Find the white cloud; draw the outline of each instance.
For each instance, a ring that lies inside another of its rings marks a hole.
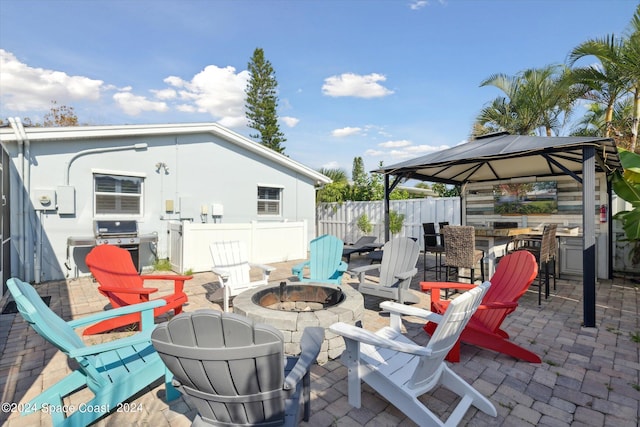
[[[181,109],[185,112],[185,105],[192,105],[195,111],[208,114],[217,119],[220,124],[231,127],[238,127],[246,124],[244,105],[245,101],[245,89],[250,75],[247,70],[236,73],[236,68],[229,66],[221,68],[214,65],[210,65],[197,74],[189,81],[173,76],[167,77],[164,82],[175,88],[179,89],[177,94],[179,100],[183,102]]]
[[[340,164],[336,161],[332,161],[322,165],[322,168],[327,169],[338,169],[340,168]]]
[[[338,76],[333,76],[326,78],[322,90],[324,95],[335,97],[344,97],[349,96],[363,98],[370,98],[383,97],[395,93],[378,83],[386,81],[386,76],[380,74],[374,73],[367,75],[358,75],[351,73],[345,73]]]
[[[386,152],[381,150],[379,150],[369,149],[365,151],[365,155],[370,156],[382,156],[386,154]]]
[[[157,90],[151,90],[151,92],[155,95],[157,99],[162,100],[168,100],[175,99],[177,96],[177,92],[173,89],[167,88],[169,89]]]
[[[113,95],[113,98],[117,105],[127,114],[135,116],[144,111],[166,112],[169,108],[165,102],[151,101],[142,96],[135,95],[130,92],[120,92]]]
[[[90,100],[94,101],[100,98],[101,91],[105,89],[103,80],[96,80],[81,76],[71,76],[63,72],[52,70],[31,67],[21,62],[11,53],[0,48],[0,85],[2,89],[0,93],[0,104],[8,110],[18,111],[49,110],[53,99],[61,105],[68,104],[72,101]]]
[[[388,141],[383,143],[377,144],[381,147],[386,148],[394,148],[410,146],[412,144],[410,141],[406,140],[398,140],[396,141]]]
[[[339,137],[337,138],[344,137],[354,135],[359,133],[363,130],[362,129],[358,127],[346,127],[344,128],[336,129],[331,132],[332,137]]]
[[[418,10],[429,5],[429,2],[425,0],[416,0],[418,1],[414,1],[409,5],[411,10]]]
[[[378,144],[379,147],[390,149],[388,150],[380,150],[370,149],[365,152],[366,156],[377,158],[377,160],[383,160],[387,165],[395,162],[418,157],[434,152],[440,151],[451,147],[444,145],[439,146],[421,145],[413,145],[410,141],[404,140],[400,140],[398,141],[390,141]]]
[[[300,120],[299,119],[294,117],[285,116],[280,118],[280,120],[284,122],[288,127],[292,128],[294,127],[298,124]]]

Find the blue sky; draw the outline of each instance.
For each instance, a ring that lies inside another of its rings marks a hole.
[[[354,156],[362,156],[369,171],[381,161],[389,165],[464,142],[480,109],[501,92],[478,84],[494,73],[514,74],[525,69],[563,62],[571,49],[587,39],[625,32],[638,2],[630,0],[391,0],[376,1],[354,0],[297,1],[291,0],[182,0],[131,1],[119,0],[0,0],[0,117],[27,117],[40,122],[53,101],[73,107],[81,123],[96,125],[111,124],[218,122],[248,137],[244,111],[244,90],[248,76],[246,66],[255,48],[261,47],[275,70],[278,87],[280,126],[286,137],[286,155],[311,167],[341,167],[350,174]]]

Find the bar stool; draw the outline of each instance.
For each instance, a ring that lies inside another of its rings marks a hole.
[[[466,278],[470,279],[470,283],[474,283],[477,279],[475,275],[475,268],[476,264],[480,263],[481,281],[484,282],[484,264],[482,261],[484,257],[484,251],[475,249],[475,229],[471,226],[444,226],[440,233],[444,236],[446,280],[448,283],[450,272],[455,271],[458,278]],[[460,276],[460,270],[462,268],[470,270],[470,276]]]
[[[434,269],[436,273],[436,280],[440,280],[440,271],[442,263],[442,255],[444,252],[444,244],[438,244],[438,236],[442,241],[441,235],[437,234],[435,228],[435,223],[431,222],[432,223],[423,223],[424,239],[423,275],[423,279],[427,281],[426,272]],[[432,267],[427,267],[426,257],[427,253],[433,253],[435,256],[435,265]]]
[[[550,224],[544,226],[542,236],[525,236],[515,239],[507,245],[507,253],[511,253],[519,250],[527,250],[533,254],[538,264],[538,285],[539,289],[538,296],[539,305],[541,305],[542,285],[542,277],[544,272],[545,295],[545,299],[549,298],[550,276],[553,276],[553,283],[554,291],[556,288],[556,265],[557,243],[556,238],[557,224]],[[548,269],[552,264],[552,270]]]

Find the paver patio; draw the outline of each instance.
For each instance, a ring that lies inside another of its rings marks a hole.
[[[472,408],[466,414],[464,424],[471,426],[638,426],[640,419],[640,319],[638,309],[638,285],[629,277],[618,277],[614,280],[599,280],[597,287],[597,328],[582,328],[582,286],[580,281],[559,280],[556,291],[541,306],[537,306],[537,289],[534,285],[520,300],[520,307],[502,324],[515,341],[540,355],[544,363],[538,365],[518,361],[507,356],[462,344],[460,363],[453,365],[453,369],[491,400],[497,408],[498,418],[492,418]],[[3,402],[24,403],[70,372],[66,357],[32,331],[18,314],[2,314],[0,318],[0,388]],[[346,370],[337,359],[314,367],[312,373],[312,418],[302,426],[414,426],[413,422],[365,385],[363,389],[362,409],[351,408],[347,400]],[[193,407],[182,397],[170,403],[165,403],[163,385],[159,384],[154,388],[138,394],[127,412],[115,412],[97,422],[97,426],[189,426],[195,415]],[[67,320],[103,310],[108,301],[99,294],[90,278],[42,283],[36,287],[41,295],[51,295],[51,307]],[[184,311],[206,307],[221,309],[220,290],[212,273],[200,273],[186,287],[190,300]],[[0,415],[0,424],[11,427],[41,425],[51,425],[50,415],[40,412],[25,417],[3,411]],[[373,331],[388,324],[388,317],[378,310],[379,299],[366,295],[363,327]],[[421,398],[433,411],[445,417],[454,406],[454,395],[443,388]],[[406,333],[419,344],[429,339],[421,328],[423,323],[415,318],[405,317]],[[291,277],[291,268],[297,261],[275,264],[278,269],[270,276],[274,283]],[[352,256],[351,266],[369,262],[365,257]],[[417,290],[424,273],[420,271],[411,285]],[[429,307],[428,295],[421,294],[420,307]],[[112,339],[117,334],[107,334],[90,340]],[[356,285],[356,280],[345,276],[344,285]],[[171,292],[172,284],[167,282],[161,291]],[[81,403],[82,395],[71,401]],[[6,295],[0,306],[5,307]]]

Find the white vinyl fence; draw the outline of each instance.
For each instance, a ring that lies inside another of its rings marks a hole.
[[[377,236],[377,241],[384,243],[384,201],[354,202],[350,201],[341,203],[322,203],[317,206],[317,235],[331,234],[340,238],[347,244],[352,243],[365,234]],[[418,238],[421,248],[423,245],[423,231],[422,224],[428,222],[448,222],[452,225],[461,225],[460,198],[456,197],[448,197],[446,198],[434,198],[399,200],[390,201],[390,210],[404,215],[403,227],[398,236],[402,236]],[[372,233],[364,233],[358,227],[358,220],[364,213],[373,227]]]
[[[178,272],[190,270],[194,273],[208,271],[212,268],[212,262],[209,246],[212,241],[239,240],[245,242],[247,249],[249,262],[258,263],[274,263],[302,259],[306,259],[308,247],[308,227],[306,221],[294,222],[260,222],[217,224],[213,223],[193,223],[186,221],[170,223],[169,228],[170,252],[169,257],[172,270]]]
[[[347,243],[352,243],[365,234],[357,226],[358,218],[365,213],[374,229],[368,234],[377,236],[377,242],[384,242],[384,208],[383,201],[361,202],[351,202],[340,203],[322,203],[317,208],[317,235],[332,234],[337,236]],[[449,198],[434,198],[390,201],[390,209],[405,215],[403,227],[399,235],[418,238],[421,247],[423,247],[423,240],[422,223],[427,222],[437,223],[446,221],[453,225],[461,224],[460,209],[460,199],[456,197]],[[633,263],[630,252],[634,245],[626,241],[620,222],[613,220],[613,229],[614,271],[626,273],[640,273],[640,265]],[[613,202],[613,214],[622,210],[630,210],[632,206],[614,195]]]

